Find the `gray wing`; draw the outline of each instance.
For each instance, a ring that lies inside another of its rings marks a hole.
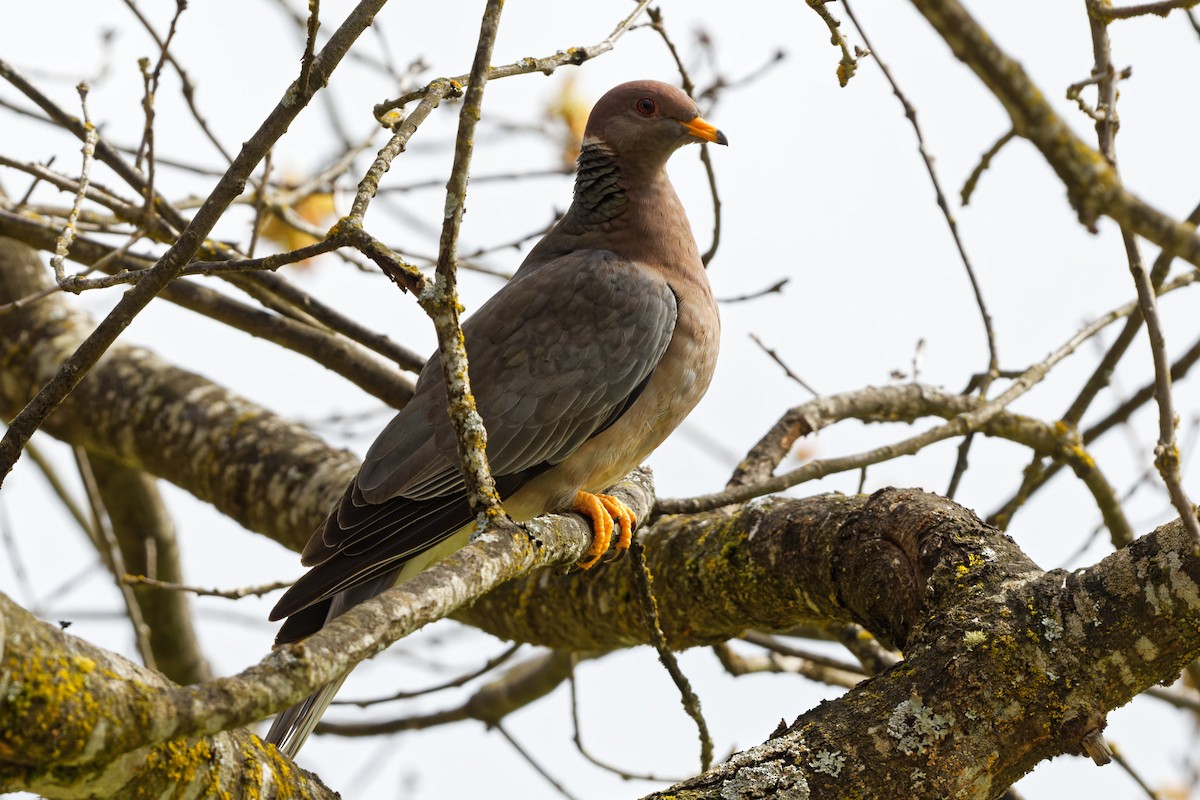
[[[488,433],[488,455],[501,497],[506,499],[531,478],[566,458],[590,437],[614,422],[636,397],[670,343],[678,311],[677,300],[666,281],[607,251],[582,251],[526,267],[464,323],[473,391]],[[280,642],[302,637],[324,624],[333,596],[367,585],[395,572],[409,557],[440,542],[471,520],[448,413],[440,359],[434,356],[423,369],[412,401],[390,422],[371,447],[359,473],[336,508],[306,546],[302,561],[313,568],[286,592],[272,612],[272,619],[291,616],[280,632]]]
[[[464,323],[472,388],[488,434],[488,458],[495,476],[514,475],[540,465],[560,462],[619,415],[656,366],[670,342],[677,314],[677,301],[668,284],[658,276],[608,251],[585,251],[568,254],[520,273]],[[369,451],[357,480],[363,496],[372,503],[399,496],[421,500],[462,490],[442,379],[440,357],[433,357],[422,372],[413,401],[383,431]]]

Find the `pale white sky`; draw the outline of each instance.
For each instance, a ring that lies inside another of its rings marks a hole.
[[[874,63],[865,60],[848,87],[838,88],[828,30],[804,3],[767,0],[756,4],[666,0],[665,20],[701,87],[714,73],[694,45],[701,28],[713,39],[721,75],[740,79],[783,50],[787,60],[746,88],[728,91],[706,117],[726,133],[732,145],[712,152],[725,214],[721,249],[709,272],[718,297],[743,295],[789,277],[784,293],[723,307],[722,358],[712,390],[688,422],[652,459],[662,497],[718,490],[737,459],[787,408],[809,398],[748,339],[756,333],[818,391],[829,393],[887,382],[893,370],[909,370],[918,340],[925,340],[921,379],[958,390],[988,362],[979,315],[902,110]],[[1084,323],[1134,296],[1119,237],[1107,221],[1094,236],[1078,226],[1060,183],[1031,145],[1017,141],[1000,153],[968,208],[959,207],[958,190],[983,151],[1009,127],[1004,111],[907,3],[859,0],[854,9],[915,107],[993,315],[1004,369],[1023,369],[1068,339]],[[1114,25],[1114,61],[1135,71],[1121,89],[1120,165],[1129,188],[1179,218],[1199,200],[1200,40],[1181,14]],[[134,143],[141,134],[139,57],[157,55],[120,2],[2,2],[0,53],[72,110],[77,79],[94,76],[102,62],[100,30],[117,30],[107,75],[91,91],[90,112],[111,142]],[[470,722],[426,733],[366,741],[313,738],[300,758],[346,796],[442,798],[473,790],[529,798],[558,796],[497,734]],[[199,86],[197,103],[230,150],[250,135],[296,74],[303,42],[275,3],[214,1],[189,5],[172,50]],[[163,303],[153,305],[124,335],[295,420],[378,409],[378,402],[317,366]],[[76,530],[52,504],[31,459],[23,459],[0,492],[0,510],[36,592],[29,598],[6,556],[0,559],[0,588],[53,619],[74,618],[72,633],[132,653],[128,626],[112,618],[119,601]],[[594,753],[627,769],[680,778],[696,768],[697,739],[653,653],[644,647],[580,667],[584,735]],[[475,175],[553,167],[557,150],[533,134],[508,135],[506,127],[541,123],[544,108],[570,73],[589,99],[624,79],[678,79],[658,36],[637,29],[612,52],[580,68],[490,83],[476,147]],[[1019,59],[1055,105],[1089,141],[1092,127],[1064,95],[1066,85],[1088,77],[1092,61],[1083,3],[969,3],[1002,48]],[[680,656],[704,704],[719,754],[761,742],[777,723],[838,692],[794,678],[727,678],[706,649]],[[261,583],[298,574],[297,556],[236,527],[177,489],[163,486],[178,523],[189,582],[226,587]],[[426,78],[468,71],[482,2],[391,3],[360,47],[367,54],[428,63]],[[356,140],[374,130],[370,107],[397,92],[379,73],[350,61],[331,82],[334,106],[315,104],[301,116],[275,152],[275,169],[303,176],[337,152],[330,115]],[[495,63],[603,40],[631,2],[511,3],[506,6]],[[414,303],[381,278],[330,260],[294,279],[309,291],[421,352],[432,349],[433,333]],[[654,785],[627,783],[584,764],[571,743],[566,687],[507,721],[512,734],[578,798],[635,798]],[[561,177],[471,186],[461,251],[509,240],[542,227],[569,202],[571,180]],[[504,646],[439,625],[359,669],[345,692],[353,697],[433,682],[429,659],[446,671],[471,668]],[[1018,518],[1011,534],[1042,567],[1061,566],[1099,520],[1082,487],[1063,475]],[[1108,735],[1156,787],[1180,772],[1191,730],[1185,715],[1149,699],[1111,714]],[[270,646],[267,601],[200,601],[201,637],[219,672],[230,673],[258,660]],[[417,253],[434,253],[443,196],[435,187],[376,202],[366,222],[378,235]],[[1062,757],[1018,784],[1029,800],[1063,793],[1120,799],[1144,796],[1118,768]],[[1016,446],[980,441],[957,499],[985,516],[1014,489],[1028,455]],[[387,177],[385,187],[445,176],[456,115],[448,106],[434,115]],[[4,114],[0,143],[5,155],[77,171],[79,143],[41,124]],[[158,101],[160,154],[217,167],[217,154],[194,130],[168,69]],[[956,454],[953,442],[870,470],[867,489],[907,484],[944,492]],[[1149,464],[1154,414],[1139,413],[1138,451],[1119,433],[1094,451],[1112,482],[1122,490]],[[1087,345],[1014,410],[1055,420],[1096,358]],[[702,168],[692,148],[677,155],[671,169],[703,249],[710,240],[711,209]],[[905,438],[908,428],[842,424],[807,444],[817,456],[843,455]],[[1198,336],[1194,299],[1181,293],[1162,302],[1168,340],[1177,354]],[[1168,516],[1160,493],[1143,490],[1128,505],[1134,527],[1143,532]],[[205,193],[216,179],[161,172],[170,196]],[[381,415],[352,434],[322,429],[332,440],[361,452],[384,421]],[[463,275],[464,304],[475,308],[498,284],[494,277]],[[1126,390],[1149,378],[1138,343],[1117,377]],[[1185,430],[1200,408],[1195,385],[1184,381],[1176,397]],[[796,494],[857,490],[856,473],[797,488]],[[250,213],[229,214],[216,235],[245,242]],[[100,315],[117,297],[113,290],[73,300]],[[332,31],[351,3],[322,2],[324,30]],[[512,271],[524,253],[508,249],[486,257],[491,266]],[[162,31],[175,3],[147,2],[144,8]],[[437,695],[402,710],[450,707],[457,698]],[[1092,563],[1107,551],[1102,536],[1073,567]],[[10,195],[24,192],[25,179],[0,169]],[[862,44],[835,2],[851,44]],[[64,451],[45,439],[41,444],[65,465]],[[5,84],[0,99],[28,106]],[[1200,495],[1194,466],[1187,487]]]

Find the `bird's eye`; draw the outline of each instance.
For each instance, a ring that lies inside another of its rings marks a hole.
[[[638,113],[644,116],[652,116],[657,110],[657,105],[653,99],[646,97],[642,97],[635,103],[635,107]]]

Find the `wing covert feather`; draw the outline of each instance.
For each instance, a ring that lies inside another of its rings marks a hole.
[[[545,462],[558,463],[609,422],[650,374],[668,346],[678,312],[675,298],[665,279],[607,251],[578,251],[524,269],[464,323],[473,392],[488,433],[488,456],[494,475],[514,474]],[[398,496],[425,499],[461,488],[439,359],[435,354],[422,372],[413,401],[390,423],[369,451],[358,479],[363,496],[371,503]]]

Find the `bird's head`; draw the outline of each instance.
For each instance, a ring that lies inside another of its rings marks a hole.
[[[674,151],[685,144],[704,141],[726,145],[727,140],[724,134],[700,117],[696,103],[680,89],[659,81],[641,80],[618,85],[605,94],[594,106],[586,126],[583,143],[602,143],[626,166],[653,170],[661,168]]]

